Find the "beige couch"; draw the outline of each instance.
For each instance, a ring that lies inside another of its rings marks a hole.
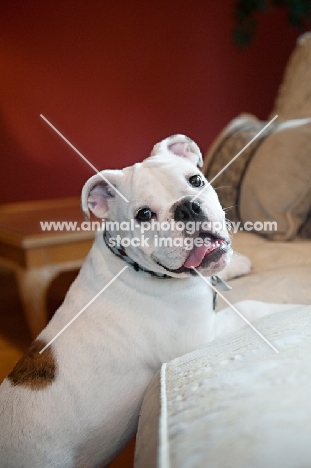
[[[136,468],[306,468],[311,466],[311,368],[310,364],[311,344],[311,300],[311,35],[304,35],[299,41],[289,61],[271,116],[278,114],[278,118],[236,161],[214,184],[224,207],[234,206],[227,214],[234,223],[277,221],[277,230],[240,231],[232,237],[234,249],[250,257],[253,267],[251,274],[231,281],[232,290],[226,293],[231,302],[247,299],[284,303],[307,304],[257,321],[255,325],[279,351],[278,355],[247,326],[225,339],[165,364],[152,381],[143,403],[138,430],[135,461]],[[231,122],[216,140],[208,153],[204,170],[210,179],[267,124],[249,115],[243,115]]]

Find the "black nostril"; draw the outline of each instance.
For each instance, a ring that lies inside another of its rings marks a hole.
[[[176,209],[175,216],[175,221],[188,221],[189,219],[189,211],[187,207],[183,205],[181,205]]]
[[[174,218],[175,222],[180,221],[186,222],[196,220],[202,213],[201,204],[196,201],[190,202],[192,201],[185,201],[185,202],[176,207]]]

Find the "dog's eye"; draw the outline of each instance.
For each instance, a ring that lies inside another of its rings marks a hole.
[[[197,188],[201,187],[205,185],[205,183],[202,177],[198,174],[191,176],[188,180],[191,186]]]
[[[155,214],[156,213],[152,212],[149,208],[143,208],[137,212],[136,216],[136,220],[143,222],[145,222],[150,221]]]

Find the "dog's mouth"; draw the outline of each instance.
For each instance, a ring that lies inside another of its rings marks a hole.
[[[217,250],[222,253],[226,252],[229,241],[224,238],[214,234],[206,232],[202,232],[193,240],[194,244],[186,260],[182,266],[188,269],[201,267],[200,266],[208,260],[208,258],[212,253],[216,253]]]
[[[225,254],[229,251],[230,245],[230,240],[216,234],[207,232],[200,232],[193,240],[194,244],[187,258],[181,267],[175,269],[171,269],[165,266],[158,261],[156,263],[168,271],[176,274],[185,273],[189,273],[196,276],[195,268],[208,268],[210,264],[214,262],[217,263],[221,258]]]

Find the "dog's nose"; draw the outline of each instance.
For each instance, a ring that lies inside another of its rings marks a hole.
[[[196,201],[185,200],[182,204],[178,205],[175,211],[174,215],[174,219],[176,222],[180,221],[184,222],[195,221],[199,220],[202,216],[203,212],[200,204]]]

